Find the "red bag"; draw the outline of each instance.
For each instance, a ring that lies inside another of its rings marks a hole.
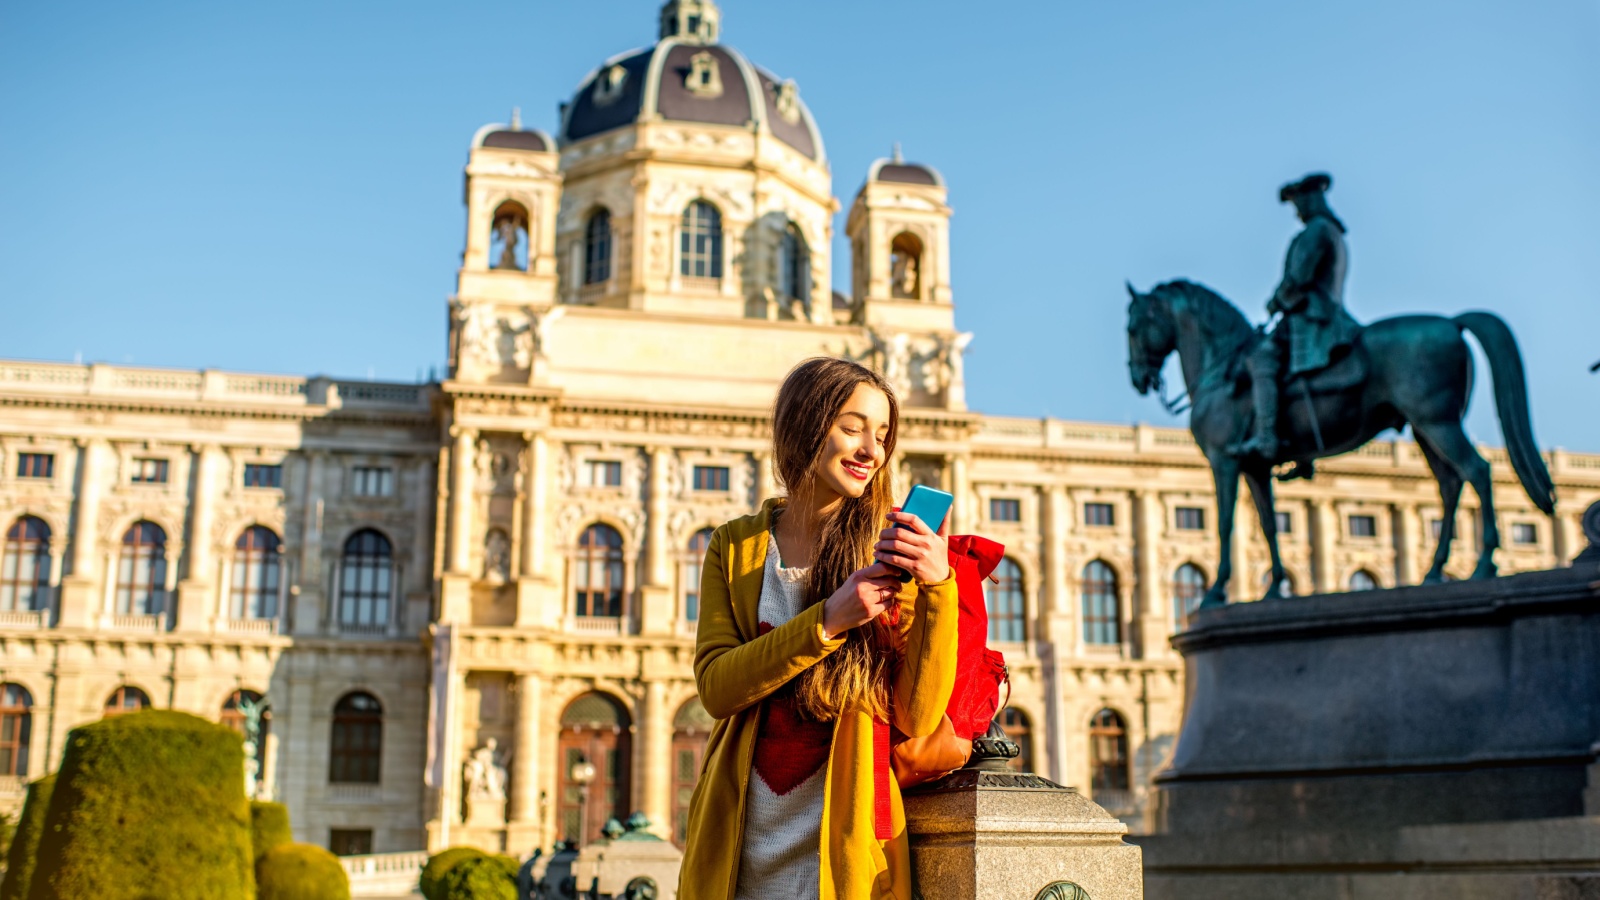
[[[890,727],[890,765],[900,787],[908,787],[937,778],[964,765],[971,751],[972,740],[985,734],[999,707],[999,685],[1009,679],[1003,655],[986,646],[988,629],[983,581],[996,568],[1003,555],[1004,546],[979,536],[962,535],[949,538],[949,561],[955,575],[958,593],[958,643],[954,684],[943,722],[933,734],[913,739]]]

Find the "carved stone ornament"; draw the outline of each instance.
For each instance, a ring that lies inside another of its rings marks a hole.
[[[690,68],[685,77],[685,87],[696,97],[708,99],[718,97],[722,94],[723,90],[717,58],[712,52],[703,50],[693,55],[690,60]]]
[[[786,123],[795,124],[800,121],[801,115],[797,84],[792,80],[786,80],[776,87],[775,106],[779,115]]]
[[[627,78],[627,70],[619,64],[614,64],[603,71],[595,78],[592,99],[597,106],[607,106],[616,101],[621,94]]]
[[[1045,886],[1036,896],[1034,900],[1091,900],[1090,896],[1087,891],[1077,884],[1067,881],[1057,881]]]

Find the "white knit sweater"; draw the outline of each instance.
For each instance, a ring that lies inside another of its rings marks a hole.
[[[833,723],[804,720],[796,713],[792,681],[763,701],[762,720],[756,743],[752,775],[749,782],[736,900],[814,900],[819,896],[821,823],[824,803],[824,772],[833,737]],[[782,568],[775,538],[770,537],[758,614],[760,634],[782,625],[802,611],[805,569]]]

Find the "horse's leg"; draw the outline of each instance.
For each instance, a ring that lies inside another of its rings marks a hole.
[[[1442,459],[1458,475],[1453,493],[1459,498],[1461,480],[1471,483],[1478,497],[1480,509],[1482,549],[1471,579],[1493,578],[1498,572],[1493,556],[1500,545],[1492,495],[1492,478],[1490,465],[1477,451],[1465,434],[1458,420],[1421,425],[1413,422],[1413,429],[1430,444]],[[1441,546],[1453,522],[1456,503],[1447,503],[1441,537]]]
[[[1273,478],[1270,470],[1257,466],[1248,466],[1242,472],[1249,487],[1268,547],[1271,561],[1270,579],[1263,600],[1282,599],[1282,587],[1286,574],[1280,557],[1277,530],[1277,521],[1273,490]]]
[[[1432,565],[1424,577],[1422,584],[1435,584],[1444,582],[1444,569],[1449,559],[1450,549],[1454,536],[1456,516],[1464,482],[1452,464],[1438,451],[1434,448],[1423,432],[1413,424],[1414,437],[1438,483],[1442,505],[1442,518]]]
[[[1227,587],[1231,578],[1234,513],[1237,498],[1239,474],[1239,463],[1231,456],[1219,454],[1211,460],[1217,506],[1218,532],[1220,543],[1220,557],[1214,582],[1199,607],[1208,608],[1227,604]]]

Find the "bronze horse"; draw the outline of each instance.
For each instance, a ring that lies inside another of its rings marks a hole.
[[[1252,406],[1242,359],[1257,332],[1229,301],[1198,284],[1177,279],[1142,294],[1129,285],[1129,367],[1133,386],[1142,394],[1161,389],[1160,373],[1167,357],[1176,350],[1191,402],[1190,429],[1214,474],[1221,548],[1216,577],[1200,607],[1225,605],[1231,572],[1233,518],[1240,474],[1248,481],[1270,553],[1272,566],[1266,599],[1281,597],[1285,575],[1278,548],[1272,472],[1275,465],[1292,462],[1299,465],[1358,448],[1383,431],[1408,425],[1438,482],[1443,506],[1441,533],[1425,583],[1442,582],[1464,481],[1472,484],[1481,504],[1482,551],[1471,578],[1491,578],[1497,571],[1493,556],[1501,541],[1494,512],[1490,466],[1463,432],[1462,422],[1471,392],[1473,361],[1461,331],[1470,331],[1483,347],[1491,369],[1496,407],[1513,469],[1533,503],[1547,514],[1553,513],[1553,485],[1532,433],[1522,361],[1513,334],[1500,318],[1482,311],[1455,316],[1409,315],[1379,320],[1364,328],[1347,358],[1305,382],[1290,382],[1283,392],[1279,459],[1230,455],[1251,424]]]

